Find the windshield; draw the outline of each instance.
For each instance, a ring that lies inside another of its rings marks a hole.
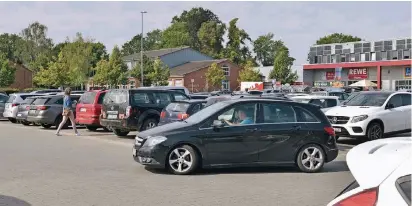
[[[208,118],[212,115],[214,114],[221,109],[227,106],[229,104],[226,102],[220,102],[216,103],[203,109],[202,108],[202,112],[198,112],[189,117],[186,121],[189,122],[197,123],[202,121]]]
[[[83,94],[80,98],[80,103],[85,104],[93,104],[96,96],[97,94],[97,92],[93,91],[89,91],[91,92],[87,92]]]
[[[103,100],[103,104],[119,104],[126,103],[128,100],[128,92],[124,90],[110,90],[105,96]]]
[[[365,94],[361,94],[357,95],[350,100],[346,105],[349,106],[371,106],[378,107],[382,106],[388,97],[389,97],[390,93],[369,93],[371,94],[363,93]]]
[[[165,109],[166,111],[173,112],[186,112],[190,105],[189,103],[170,103]]]

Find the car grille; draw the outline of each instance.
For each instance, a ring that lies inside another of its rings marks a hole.
[[[331,123],[332,124],[345,124],[349,121],[350,117],[342,116],[327,116],[327,117]]]
[[[145,142],[147,140],[141,137],[137,136],[135,140],[135,145],[141,147]]]

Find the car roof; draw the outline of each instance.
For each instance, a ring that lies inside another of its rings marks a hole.
[[[153,91],[166,91],[175,92],[175,91],[171,89],[182,89],[184,88],[179,88],[163,87],[138,87],[140,88],[131,89],[129,90],[140,91],[148,90]]]
[[[226,102],[230,104],[238,102],[250,102],[254,101],[267,102],[285,102],[290,103],[291,101],[287,99],[282,99],[266,98],[262,98],[256,97],[258,98],[248,98],[230,99],[224,102]],[[301,103],[296,103],[299,104]]]
[[[300,96],[290,97],[293,99],[339,99],[339,97],[337,96],[322,96],[311,95],[307,96]]]
[[[174,101],[171,103],[207,103],[207,102],[206,100],[198,99],[192,99],[188,100],[182,100]]]

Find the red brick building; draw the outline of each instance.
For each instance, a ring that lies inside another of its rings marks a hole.
[[[22,65],[13,63],[13,62],[8,63],[12,66],[14,66],[16,69],[15,75],[15,79],[14,83],[9,86],[9,88],[16,88],[22,90],[26,88],[31,88],[33,84],[33,72],[27,68]]]
[[[218,60],[212,60],[196,61],[192,61],[170,69],[169,86],[184,86],[192,92],[212,91],[221,89],[236,90],[240,86],[238,80],[240,68],[239,66],[226,59],[222,59]],[[226,78],[222,85],[222,88],[214,88],[208,85],[206,78],[206,73],[207,71],[213,63],[216,63],[224,70]]]

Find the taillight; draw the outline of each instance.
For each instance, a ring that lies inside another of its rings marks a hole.
[[[373,189],[365,190],[359,193],[353,195],[333,205],[334,206],[356,206],[360,205],[365,206],[375,206],[376,202],[377,202],[378,190],[379,189],[375,188]]]
[[[183,120],[189,117],[189,115],[185,113],[179,113],[178,115],[178,119]]]
[[[14,103],[13,102],[12,107],[15,107],[19,105],[18,103]]]
[[[324,127],[325,132],[329,135],[331,136],[335,136],[335,132],[333,128],[334,127]]]
[[[131,106],[127,106],[126,111],[126,117],[129,117],[131,115],[132,111],[132,107]]]
[[[26,110],[30,110],[30,106],[26,106]]]
[[[38,105],[37,110],[46,110],[49,108],[46,106],[39,106]]]
[[[165,118],[166,116],[166,112],[164,111],[162,111],[160,116],[161,118]]]

